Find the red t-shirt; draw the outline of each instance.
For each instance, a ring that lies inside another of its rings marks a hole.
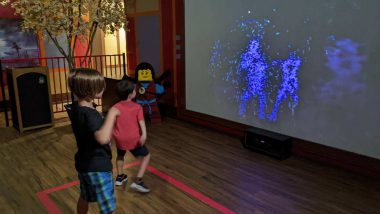
[[[120,111],[120,115],[117,117],[113,132],[113,136],[116,142],[117,148],[124,150],[130,150],[135,148],[139,145],[139,141],[141,133],[139,123],[139,121],[144,120],[143,111],[141,105],[137,104],[132,101],[121,101],[113,106]]]

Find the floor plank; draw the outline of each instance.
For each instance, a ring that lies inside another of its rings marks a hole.
[[[167,118],[162,124],[148,126],[148,139],[147,144],[152,154],[151,166],[236,213],[380,213],[380,185],[378,180],[362,176],[296,157],[281,161],[244,149],[236,138],[171,118]],[[0,128],[0,209],[0,213],[48,213],[36,196],[38,192],[77,180],[77,174],[74,167],[75,140],[68,122],[62,122],[51,128],[26,132],[21,135],[13,128]],[[144,179],[153,192],[143,195],[132,191],[127,187],[117,187],[118,213],[219,213],[215,209],[172,185],[148,171]],[[48,195],[64,213],[74,213],[80,187],[76,186],[52,193]],[[138,167],[133,167],[124,171],[131,176],[136,174]],[[127,154],[126,163],[135,161],[131,154]],[[97,213],[97,208],[95,204],[91,208],[92,213]]]

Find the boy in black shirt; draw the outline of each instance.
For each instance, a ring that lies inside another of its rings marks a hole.
[[[101,115],[94,107],[92,102],[94,98],[101,98],[103,92],[105,88],[105,84],[104,77],[98,71],[91,69],[75,69],[70,72],[68,80],[69,87],[79,101],[73,103],[70,114],[73,131],[76,139],[78,151],[75,155],[75,165],[80,182],[80,189],[81,191],[77,206],[77,213],[82,213],[87,214],[88,208],[88,202],[98,202],[99,208],[101,213],[113,213],[116,208],[116,201],[114,193],[114,186],[112,174],[111,152],[110,141],[115,120],[119,113],[113,107],[109,110],[105,122]]]

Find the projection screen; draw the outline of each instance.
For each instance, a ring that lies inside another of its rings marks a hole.
[[[325,145],[380,159],[380,0],[320,0],[316,1],[296,0],[185,0],[185,9],[186,109],[193,111],[260,128]]]

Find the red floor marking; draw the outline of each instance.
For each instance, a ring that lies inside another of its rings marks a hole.
[[[47,193],[43,192],[39,192],[35,194],[37,195],[37,196],[41,202],[45,207],[48,211],[49,213],[54,214],[62,214],[62,213],[58,207],[56,205],[49,197]]]
[[[208,197],[186,185],[180,182],[166,174],[148,165],[147,170],[164,180],[173,185],[184,192],[187,193],[195,198],[224,214],[236,214],[232,211]],[[62,214],[62,212],[57,206],[54,201],[49,198],[48,194],[62,190],[79,184],[79,180],[77,180],[72,182],[55,187],[48,189],[42,191],[37,193],[36,194],[38,198],[48,211],[52,214]],[[140,161],[138,161],[125,165],[124,168],[129,168],[138,165]]]
[[[63,185],[48,189],[43,191],[43,192],[47,194],[58,191],[74,186],[78,184],[79,184],[79,180],[78,180],[71,182]]]
[[[232,214],[236,213],[232,211],[208,197],[197,191],[186,185],[181,182],[180,182],[166,174],[148,165],[147,169],[152,173],[173,185],[184,192],[185,192],[196,198],[206,204],[207,204],[217,210],[224,214]]]
[[[62,214],[62,212],[53,201],[49,198],[48,194],[62,190],[76,185],[79,184],[79,180],[77,180],[72,182],[55,187],[36,193],[37,196],[41,202],[49,212],[49,213],[54,214]],[[129,168],[135,166],[139,164],[139,160],[135,162],[131,163],[124,166],[124,168]]]

